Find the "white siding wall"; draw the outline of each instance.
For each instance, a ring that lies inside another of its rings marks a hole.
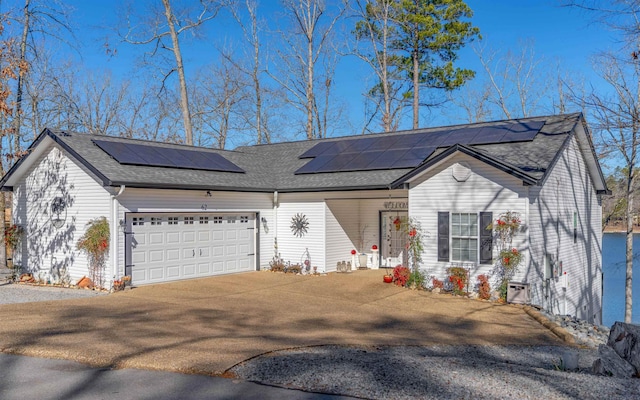
[[[536,284],[532,291],[534,302],[557,314],[568,314],[600,324],[602,303],[601,292],[602,285],[601,250],[602,243],[601,214],[601,205],[575,138],[573,138],[552,171],[541,189],[532,193],[533,202],[530,208],[531,227],[530,236],[533,256],[528,271],[528,279]],[[568,284],[566,291],[562,288],[560,279],[551,279],[546,287],[543,282],[545,253],[553,255],[554,259],[562,262],[563,271],[567,272]],[[577,240],[574,244],[574,213],[577,213]]]
[[[126,212],[167,212],[171,211],[190,212],[200,212],[248,211],[259,213],[259,219],[264,218],[266,222],[267,230],[261,221],[256,222],[260,237],[259,249],[260,257],[259,264],[261,269],[267,268],[273,255],[273,241],[275,234],[275,220],[273,216],[273,194],[267,193],[219,192],[211,191],[211,197],[207,196],[205,190],[182,190],[126,188],[123,194],[118,197],[119,203],[119,219],[124,220]],[[124,256],[124,235],[121,230],[119,240],[119,273],[124,274],[125,261]]]
[[[447,277],[446,270],[451,264],[437,261],[437,212],[468,213],[493,212],[494,221],[502,212],[511,211],[520,213],[522,220],[526,222],[526,189],[521,181],[480,161],[462,154],[456,154],[432,169],[411,184],[409,192],[409,215],[420,222],[425,237],[422,268],[428,276],[433,275],[440,279]],[[452,166],[460,161],[466,163],[472,172],[467,181],[458,183],[452,176]],[[527,259],[526,231],[517,235],[514,239],[513,245],[523,252],[525,259]],[[471,273],[471,285],[475,285],[477,275],[490,273],[494,265],[478,265]],[[522,272],[514,278],[519,281],[523,276]],[[494,258],[498,254],[494,243]]]
[[[60,149],[54,145],[38,159],[14,188],[13,203],[13,222],[25,227],[25,239],[15,255],[15,262],[20,264],[35,275],[54,282],[66,275],[74,282],[84,276],[89,274],[86,254],[79,252],[76,248],[77,241],[84,233],[87,223],[91,220],[102,216],[110,218],[110,196],[106,189],[93,178],[89,172],[70,158]],[[54,227],[51,221],[51,201],[57,197],[63,198],[67,206],[65,222],[60,228]]]
[[[293,203],[281,202],[278,209],[277,237],[278,251],[283,259],[294,264],[300,263],[303,259],[305,250],[308,250],[312,266],[318,266],[317,272],[324,272],[326,267],[325,250],[325,206],[323,201],[310,201],[308,202],[297,202]],[[305,216],[309,224],[307,233],[303,237],[295,236],[291,230],[292,218],[297,214],[301,214]]]
[[[373,244],[379,245],[379,212],[384,209],[384,203],[388,201],[406,201],[406,190],[395,190],[393,191],[359,191],[337,192],[293,193],[280,194],[278,214],[278,247],[284,259],[293,262],[298,262],[305,248],[309,248],[313,264],[318,266],[318,271],[335,271],[337,261],[351,261],[351,249],[370,253]],[[307,241],[294,238],[290,228],[292,216],[299,212],[304,213],[311,222],[311,216],[318,218],[323,217],[324,233],[314,232]],[[321,263],[315,253],[322,255]]]

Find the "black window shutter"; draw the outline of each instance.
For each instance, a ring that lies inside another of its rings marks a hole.
[[[438,261],[449,262],[449,256],[450,258],[449,249],[449,212],[438,212]]]
[[[493,259],[492,254],[492,241],[493,237],[492,233],[492,229],[487,229],[492,223],[493,217],[491,212],[480,212],[480,230],[479,234],[480,246],[480,264],[491,264]]]

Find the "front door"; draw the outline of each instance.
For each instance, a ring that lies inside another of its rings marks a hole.
[[[406,248],[407,240],[407,236],[405,231],[408,220],[408,211],[380,211],[381,238],[380,257],[380,265],[383,267],[394,267],[398,265],[406,265],[407,259],[407,252]]]

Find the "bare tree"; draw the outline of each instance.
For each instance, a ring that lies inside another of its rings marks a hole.
[[[627,221],[626,242],[625,316],[625,322],[632,323],[633,289],[633,214],[634,210],[633,193],[637,183],[638,153],[640,146],[640,6],[637,0],[613,0],[604,4],[593,0],[567,1],[566,5],[590,12],[592,17],[600,23],[618,34],[622,45],[619,50],[600,54],[594,64],[607,84],[607,90],[593,90],[591,95],[587,96],[585,103],[596,123],[595,127],[600,137],[599,144],[602,150],[602,156],[614,158],[621,162],[626,173],[625,180],[626,216]]]
[[[194,30],[215,17],[219,8],[217,2],[210,0],[200,0],[200,7],[193,17],[185,9],[178,12],[172,8],[171,0],[162,0],[163,8],[161,12],[156,11],[151,13],[151,20],[146,24],[132,26],[130,13],[128,17],[127,30],[122,37],[127,43],[142,45],[154,44],[151,53],[151,57],[160,49],[168,50],[173,54],[174,62],[172,68],[164,74],[162,81],[163,85],[172,73],[177,72],[179,81],[180,103],[184,127],[185,138],[186,144],[193,144],[193,137],[191,115],[189,105],[188,90],[179,38],[184,32]]]
[[[625,322],[631,323],[632,313],[633,238],[634,192],[637,185],[636,179],[639,165],[638,152],[640,145],[640,61],[635,51],[631,60],[621,60],[615,55],[610,53],[601,55],[596,63],[600,70],[600,74],[612,91],[608,93],[599,93],[594,91],[585,102],[595,122],[593,126],[599,137],[598,143],[603,156],[619,158],[623,162],[625,175],[624,184],[624,198],[626,202],[626,266],[625,303]]]
[[[395,27],[392,20],[394,0],[357,0],[351,4],[358,20],[353,32],[356,42],[356,47],[350,52],[366,63],[373,71],[376,78],[376,85],[365,95],[368,101],[372,101],[374,105],[374,111],[365,126],[364,130],[381,109],[381,121],[382,129],[386,132],[398,130],[399,117],[405,101],[399,94],[401,90],[400,77],[400,72],[397,64],[398,60],[391,52],[391,38],[394,34]]]
[[[15,110],[10,103],[11,89],[11,85],[22,75],[28,70],[28,64],[22,60],[16,52],[15,40],[11,38],[5,38],[3,34],[7,15],[3,13],[0,17],[0,35],[3,39],[0,42],[0,156],[2,156],[0,162],[0,175],[4,176],[6,170],[4,166],[5,159],[11,160],[22,155],[19,153],[7,153],[3,146],[3,139],[11,130],[7,120]],[[5,213],[7,200],[4,192],[0,194],[0,235],[4,240],[5,234]],[[6,248],[3,244],[0,248],[0,267],[6,267]]]
[[[256,144],[267,143],[271,143],[271,135],[267,127],[268,125],[266,119],[267,115],[264,110],[264,103],[265,89],[261,77],[263,71],[261,49],[261,24],[258,18],[258,0],[245,0],[246,20],[239,9],[237,0],[227,0],[226,4],[242,31],[244,40],[250,47],[251,53],[247,59],[242,61],[235,59],[228,51],[222,51],[222,55],[240,71],[249,77],[252,83],[253,99],[253,119],[247,119],[248,125],[255,129],[256,133]]]
[[[243,118],[239,117],[243,112],[242,103],[248,100],[251,83],[246,80],[247,76],[241,72],[232,64],[227,61],[200,72],[193,95],[194,103],[194,121],[200,128],[201,134],[198,145],[209,145],[221,149],[225,149],[230,132],[235,131]],[[213,138],[214,143],[210,143],[205,137]]]
[[[324,119],[319,120],[318,103],[318,91],[324,91],[326,97],[332,86],[334,66],[326,64],[332,62],[326,56],[331,49],[331,35],[336,24],[342,17],[347,7],[338,6],[334,15],[328,15],[325,3],[321,0],[284,0],[283,4],[285,11],[291,22],[291,28],[282,32],[282,38],[285,45],[284,50],[280,51],[280,62],[283,72],[280,76],[270,72],[270,76],[284,88],[288,94],[290,104],[305,115],[304,129],[307,139],[326,137],[328,128]],[[321,56],[325,62],[324,69],[320,64]],[[316,87],[318,82],[321,82],[320,88]]]
[[[44,47],[44,38],[50,38],[57,43],[61,43],[74,48],[74,36],[70,21],[71,12],[69,6],[57,0],[25,0],[20,16],[14,18],[21,27],[18,52],[20,62],[34,66],[41,62],[48,62],[48,60],[41,60],[41,51]],[[22,136],[21,131],[23,123],[24,111],[23,103],[26,86],[34,68],[19,75],[16,82],[14,108],[12,116],[13,151],[17,153],[21,152],[21,142]]]

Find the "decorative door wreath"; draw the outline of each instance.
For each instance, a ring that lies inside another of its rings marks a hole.
[[[290,226],[292,233],[296,236],[301,238],[307,233],[309,225],[309,221],[305,215],[301,213],[297,213],[296,215],[292,217],[291,226]]]

